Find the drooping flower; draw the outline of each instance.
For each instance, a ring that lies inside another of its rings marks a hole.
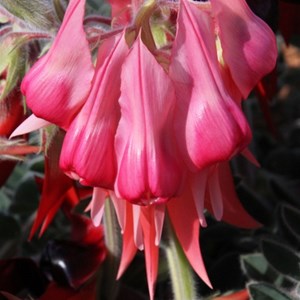
[[[232,156],[246,147],[250,140],[251,134],[246,120],[241,110],[228,93],[222,79],[219,69],[215,40],[213,19],[206,12],[199,10],[195,5],[186,1],[181,1],[177,23],[178,27],[173,47],[173,55],[170,67],[171,78],[175,81],[176,85],[178,115],[175,121],[179,133],[178,141],[187,162],[199,169],[203,168],[220,161],[229,160]]]
[[[118,104],[118,100],[120,96],[120,77],[121,69],[118,67],[123,63],[125,56],[128,52],[128,48],[123,34],[108,39],[104,41],[99,50],[96,69],[91,88],[85,104],[80,112],[72,123],[66,135],[64,142],[60,160],[60,165],[63,170],[71,176],[79,178],[83,184],[113,189],[116,173],[116,160],[114,150],[114,139],[120,116],[120,110]],[[90,161],[93,156],[95,161]]]
[[[225,0],[211,0],[212,10],[217,26],[216,30],[219,37],[222,50],[222,57],[224,61],[224,65],[229,69],[231,77],[239,90],[243,98],[247,97],[254,86],[258,83],[261,78],[273,70],[275,66],[277,58],[277,48],[275,36],[269,26],[252,12],[245,1],[235,0],[229,2]]]
[[[200,226],[206,226],[205,210],[210,211],[216,219],[247,228],[259,226],[242,207],[236,196],[228,162],[235,155],[243,151],[247,154],[246,148],[251,138],[250,130],[241,108],[241,100],[246,97],[259,80],[275,66],[276,46],[273,34],[264,23],[251,12],[244,0],[234,0],[231,7],[225,0],[213,0],[202,3],[185,0],[179,2],[138,1],[112,1],[114,19],[126,9],[118,24],[112,24],[112,29],[99,35],[99,46],[96,67],[94,73],[87,41],[82,27],[84,1],[71,0],[61,28],[50,50],[33,67],[23,81],[23,89],[30,107],[40,119],[34,117],[27,120],[26,127],[34,128],[46,120],[67,130],[60,159],[61,168],[71,177],[80,179],[81,183],[95,187],[90,207],[92,218],[96,226],[101,223],[105,198],[110,197],[114,205],[123,234],[123,252],[118,276],[122,275],[138,249],[144,249],[150,298],[153,299],[158,267],[158,251],[165,215],[167,214],[187,258],[198,275],[210,286],[209,281],[201,255],[199,240]],[[260,62],[267,48],[270,53],[268,59]]]
[[[21,87],[23,93],[26,97],[26,102],[36,116],[66,129],[82,105],[89,91],[94,70],[92,64],[90,50],[83,27],[83,21],[85,6],[85,0],[71,0],[68,7],[62,24],[49,51],[40,59],[34,65],[26,75],[23,80]]]
[[[166,73],[140,39],[139,37],[134,44],[123,65],[120,102],[121,110],[121,117],[115,139],[116,154],[118,163],[118,171],[115,186],[116,194],[122,198],[143,203],[149,203],[157,198],[168,198],[177,194],[180,188],[183,175],[176,153],[174,134],[172,125],[175,100],[174,86]],[[136,82],[133,83],[132,78],[137,78]]]

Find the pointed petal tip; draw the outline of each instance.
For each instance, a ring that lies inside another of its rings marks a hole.
[[[250,148],[245,148],[247,149],[244,149],[241,153],[245,158],[258,168],[262,167],[261,166],[259,162],[257,160],[253,154],[249,149]]]
[[[40,129],[46,126],[50,125],[52,124],[43,119],[37,117],[33,114],[30,116],[15,129],[12,133],[9,138],[10,139],[17,136],[29,133],[36,130]]]
[[[205,218],[200,218],[199,221],[201,226],[203,227],[207,227],[207,223]]]

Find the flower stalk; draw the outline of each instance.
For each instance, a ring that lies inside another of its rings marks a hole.
[[[173,292],[174,296],[174,300],[191,299],[198,299],[196,291],[194,278],[192,270],[189,263],[186,258],[177,238],[171,223],[167,216],[166,221],[167,235],[169,240],[167,246],[165,247],[165,251],[169,268],[172,287]]]
[[[116,215],[111,201],[107,199],[105,203],[104,214],[103,223],[104,221],[104,230],[105,242],[107,250],[107,257],[104,263],[101,267],[100,273],[98,279],[97,291],[97,295],[96,299],[109,300],[114,300],[118,294],[119,284],[116,280],[119,264],[119,260],[121,252],[121,238],[119,232],[119,227]]]

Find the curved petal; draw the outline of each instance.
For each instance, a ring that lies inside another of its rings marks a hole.
[[[10,138],[20,135],[24,134],[40,129],[52,124],[43,119],[37,117],[33,114],[32,114],[15,129],[10,136]]]
[[[130,203],[126,202],[126,219],[123,237],[122,255],[118,272],[117,279],[119,279],[127,268],[130,263],[134,257],[137,251],[137,248],[135,244],[133,236],[134,236],[134,232],[133,215],[132,205]]]
[[[234,0],[230,1],[224,0],[211,0],[212,12],[215,17],[218,26],[219,34],[223,52],[223,56],[225,63],[229,68],[233,79],[245,99],[250,92],[262,77],[273,70],[275,66],[277,58],[277,48],[275,36],[267,24],[254,14],[248,6],[245,0]]]
[[[85,6],[85,0],[71,0],[68,7],[62,24],[52,45],[47,54],[37,61],[24,78],[22,82],[21,89],[26,98],[26,102],[36,116],[44,119],[65,129],[68,128],[69,124],[83,104],[90,87],[93,74],[93,68],[89,46],[83,28],[83,21]]]
[[[167,198],[176,194],[181,185],[182,173],[176,155],[176,146],[173,137],[173,129],[172,125],[174,101],[175,96],[172,83],[163,69],[138,37],[123,66],[122,73],[121,96],[119,101],[121,106],[121,117],[116,136],[115,144],[118,166],[118,171],[115,186],[116,192],[120,198],[133,201],[139,201],[148,203],[160,197]]]
[[[213,20],[207,12],[198,10],[195,5],[186,1],[181,1],[178,22],[177,34],[174,43],[170,71],[170,75],[176,84],[177,104],[176,128],[178,133],[178,143],[187,162],[191,168],[200,169],[217,162],[227,160],[247,145],[251,138],[251,133],[247,122],[239,106],[229,95],[222,80],[218,62],[215,41]]]
[[[155,215],[155,208],[152,204],[152,206],[141,207],[141,213],[140,220],[143,230],[145,253],[146,267],[148,287],[150,298],[152,300],[154,299],[154,293],[157,276],[158,270],[159,248],[155,242],[156,238],[155,219],[154,221]]]
[[[30,240],[41,225],[43,226],[40,232],[41,236],[57,211],[65,199],[67,193],[73,186],[73,181],[62,172],[58,167],[59,155],[64,134],[59,131],[55,137],[55,142],[51,143],[51,145],[48,151],[48,156],[45,157],[45,176],[40,203],[37,214],[37,216],[31,229],[30,236]]]
[[[223,207],[224,207],[222,220],[232,225],[244,228],[257,228],[261,226],[254,218],[249,215],[242,205],[238,198],[236,193],[232,176],[230,168],[229,163],[225,162],[219,164],[218,168],[218,172],[219,182],[221,190],[223,201]]]
[[[114,139],[120,116],[120,111],[118,101],[120,94],[120,80],[121,66],[128,51],[127,45],[123,35],[119,35],[104,41],[99,50],[95,75],[93,79],[91,90],[84,106],[72,123],[66,135],[63,146],[60,161],[61,168],[68,174],[78,176],[83,184],[111,189],[113,188],[116,172],[116,162],[114,150]]]
[[[196,208],[193,202],[193,197],[190,192],[186,191],[180,198],[175,198],[167,203],[167,208],[170,218],[172,224],[177,237],[180,243],[185,254],[191,265],[200,278],[210,287],[211,286],[202,257],[199,245],[199,230],[200,226]]]

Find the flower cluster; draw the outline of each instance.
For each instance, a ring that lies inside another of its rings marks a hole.
[[[236,196],[228,162],[237,152],[252,157],[247,148],[251,138],[251,131],[241,109],[241,103],[264,75],[274,68],[277,53],[274,35],[269,27],[251,11],[244,0],[177,1],[139,0],[111,0],[112,18],[109,27],[94,25],[92,17],[85,17],[85,0],[70,0],[61,26],[49,50],[31,68],[22,82],[21,89],[33,114],[15,131],[14,136],[54,123],[66,132],[60,156],[60,167],[64,172],[84,185],[95,187],[90,207],[92,219],[97,226],[101,223],[104,201],[109,196],[114,204],[123,234],[123,252],[119,273],[120,277],[138,249],[145,249],[145,255],[150,296],[153,297],[158,265],[158,248],[166,211],[178,238],[190,263],[201,278],[210,285],[201,256],[198,241],[200,224],[206,226],[204,210],[209,210],[215,217],[239,226],[248,227],[258,225],[243,209]]]

